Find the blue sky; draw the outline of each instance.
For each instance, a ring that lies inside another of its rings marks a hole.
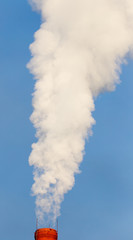
[[[76,176],[76,183],[73,189],[65,196],[65,200],[62,204],[61,213],[59,220],[59,240],[73,239],[82,240],[82,239],[99,240],[118,240],[133,239],[133,173],[133,149],[132,145],[133,139],[133,110],[132,106],[133,98],[133,61],[130,60],[128,65],[122,67],[121,82],[115,92],[101,94],[96,101],[96,110],[93,114],[96,120],[96,124],[93,128],[93,135],[86,144],[86,154],[80,168],[82,173]],[[32,240],[35,227],[35,211],[34,197],[31,197],[31,186],[33,182],[32,173],[32,169],[28,163],[28,157],[30,153],[35,131],[29,119],[32,110],[31,101],[34,84],[34,80],[27,70],[26,65],[30,58],[29,45],[33,40],[33,34],[39,28],[40,22],[40,17],[37,13],[32,12],[31,8],[26,0],[18,0],[8,1],[1,0],[0,5],[0,109],[0,159],[1,163],[0,172],[0,228],[1,238],[5,240],[15,240],[19,239]]]

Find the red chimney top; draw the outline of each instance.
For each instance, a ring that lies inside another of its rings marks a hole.
[[[41,229],[37,229],[35,233],[35,240],[57,240],[58,236],[58,234],[56,230],[55,229],[47,228],[39,228]]]

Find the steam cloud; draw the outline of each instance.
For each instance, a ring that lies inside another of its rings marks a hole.
[[[40,28],[35,34],[35,40],[30,46],[32,57],[28,67],[36,79],[35,90],[33,96],[33,105],[34,109],[31,120],[36,129],[36,134],[38,141],[32,145],[32,151],[29,160],[30,165],[34,165],[34,183],[32,187],[32,193],[36,196],[37,216],[43,220],[44,214],[49,215],[53,222],[60,213],[60,205],[64,197],[64,194],[71,190],[74,184],[74,175],[79,172],[79,166],[83,158],[84,152],[85,140],[91,133],[92,126],[95,122],[92,116],[92,111],[94,111],[94,98],[100,93],[104,91],[111,91],[115,89],[115,85],[119,83],[120,65],[125,62],[125,58],[127,54],[132,53],[133,41],[133,0],[35,0],[31,1],[32,6],[41,12],[42,16],[42,23]]]

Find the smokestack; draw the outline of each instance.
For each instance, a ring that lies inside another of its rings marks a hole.
[[[58,234],[56,230],[55,229],[47,228],[39,228],[41,229],[37,229],[35,233],[35,240],[57,240],[58,238]]]

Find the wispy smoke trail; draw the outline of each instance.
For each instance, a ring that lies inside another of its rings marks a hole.
[[[32,145],[32,151],[29,160],[30,165],[34,165],[34,183],[32,189],[33,193],[36,197],[37,214],[41,220],[45,214],[49,215],[54,222],[60,211],[60,206],[65,194],[74,186],[74,174],[79,172],[79,165],[83,158],[84,152],[85,140],[91,132],[91,128],[95,121],[92,116],[92,111],[94,111],[94,98],[101,92],[114,90],[116,83],[119,83],[120,66],[125,60],[125,56],[132,51],[133,43],[133,4],[132,0],[32,0],[31,4],[42,13],[42,23],[40,28],[35,34],[35,40],[30,47],[32,58],[28,66],[36,80],[35,89],[33,96],[33,104],[34,110],[31,119],[36,129],[38,141]]]

